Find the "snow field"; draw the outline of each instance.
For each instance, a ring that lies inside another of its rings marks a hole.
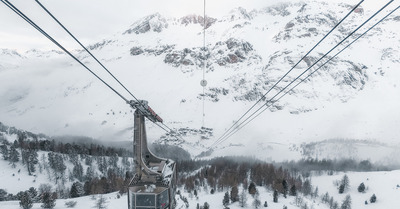
[[[367,208],[372,209],[395,209],[399,207],[400,203],[400,187],[397,186],[400,184],[400,170],[393,170],[395,171],[375,172],[354,172],[340,173],[330,176],[325,175],[312,177],[312,184],[314,187],[318,186],[320,197],[327,192],[340,204],[341,204],[346,195],[350,195],[352,200],[352,209],[363,209]],[[338,188],[333,184],[336,180],[340,181],[345,173],[348,176],[350,181],[350,187],[349,191],[342,194],[338,194]],[[365,184],[366,189],[364,193],[360,193],[356,190],[361,183]],[[376,203],[370,203],[370,198],[372,194],[376,195],[377,199]],[[364,205],[366,200],[368,201],[368,205]]]

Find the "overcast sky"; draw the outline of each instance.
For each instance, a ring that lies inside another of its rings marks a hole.
[[[44,5],[82,42],[86,45],[102,39],[109,35],[125,30],[136,20],[147,15],[157,12],[163,15],[171,17],[181,17],[188,14],[203,14],[204,0],[91,0],[41,0],[40,2]],[[2,3],[0,3],[0,48],[5,48],[16,49],[22,52],[34,48],[42,49],[46,50],[51,49],[57,49],[50,41],[45,38]],[[57,40],[70,48],[79,48],[68,36],[39,6],[34,0],[9,0],[17,7]],[[286,0],[282,1],[272,0],[208,0],[206,3],[206,14],[213,17],[219,17],[228,14],[229,11],[237,7],[242,7],[248,10],[261,8],[281,2],[294,1],[298,2],[302,0]],[[386,2],[382,0],[366,0],[362,6],[368,6],[368,4],[380,4]],[[360,0],[333,0],[350,4],[356,4]]]
[[[105,36],[114,34],[125,29],[139,18],[157,12],[163,15],[173,17],[180,17],[189,14],[203,14],[203,0],[112,0],[46,0],[39,1],[44,5],[75,35],[84,43],[100,40]],[[2,3],[0,5],[0,48],[6,48],[17,49],[21,51],[27,50],[32,48],[49,49],[56,49],[51,43]],[[34,0],[9,0],[17,7],[47,32],[58,40],[64,42],[67,46],[74,47],[68,37],[40,7]],[[206,14],[217,18],[221,14],[227,14],[231,9],[241,6],[247,9],[251,9],[265,6],[275,2],[270,0],[253,0],[249,1],[243,0],[210,0],[206,2]]]

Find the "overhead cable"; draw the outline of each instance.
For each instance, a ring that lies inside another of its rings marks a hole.
[[[391,0],[384,6],[373,15],[369,18],[341,41],[339,43],[326,53],[312,65],[309,67],[298,76],[292,81],[282,89],[264,104],[237,126],[234,130],[230,131],[228,135],[227,135],[216,143],[213,144],[209,147],[215,146],[218,144],[220,144],[239,130],[249,123],[250,122],[245,122],[249,120],[252,121],[256,117],[260,115],[262,113],[257,113],[259,111],[266,106],[270,107],[270,106],[277,101],[275,101],[271,104],[267,104],[271,102],[272,102],[274,98],[278,96],[281,92],[285,91],[286,89],[303,75],[309,70],[316,64],[319,62],[340,45],[362,27],[378,14],[390,4],[395,0]],[[254,118],[255,114],[258,114]],[[251,116],[253,118],[250,120]],[[261,111],[264,112],[265,110]]]
[[[47,33],[33,21],[29,18],[22,12],[19,10],[11,3],[7,0],[0,0],[18,15],[22,18],[32,26],[46,37],[61,49],[70,56],[98,79],[126,102],[128,102],[128,100],[106,82],[102,79],[88,67],[78,59],[60,44]]]
[[[123,96],[118,91],[113,88],[106,82],[102,79],[88,67],[77,58],[65,48],[58,42],[47,33],[39,26],[11,3],[7,0],[0,0],[2,2],[13,11],[32,26],[42,34],[65,52],[86,69],[98,79],[120,97],[127,103],[130,101]],[[88,51],[86,47],[84,47],[78,39],[70,33],[68,29],[67,29],[48,11],[39,1],[35,0],[50,16],[66,30],[89,54],[118,82],[122,86],[131,94],[136,101],[140,101],[128,90],[127,90],[123,84],[119,82],[119,80],[113,76],[111,72],[106,69],[97,58],[96,58]],[[152,121],[152,122],[165,131],[168,132],[165,128],[158,124]],[[173,130],[168,127],[168,129]],[[180,139],[184,141],[181,137]]]
[[[304,78],[300,81],[294,86],[277,99],[269,104],[260,112],[248,121],[242,126],[238,128],[235,132],[231,133],[227,138],[228,138],[234,134],[245,126],[261,114],[265,111],[275,103],[294,89],[300,84],[304,82],[305,80],[309,79],[312,75],[329,62],[336,57],[351,45],[362,37],[377,25],[380,23],[393,13],[400,8],[400,6],[399,6],[393,10],[388,14],[372,26],[366,31],[362,34],[360,35],[354,40],[349,44],[347,45],[337,53],[333,56],[330,58],[315,70],[311,72],[308,76]]]
[[[266,98],[266,95],[280,83],[301,61],[305,58],[328,36],[348,17],[354,10],[364,2],[364,0],[361,0],[357,5],[352,8],[336,25],[325,35],[323,36],[321,40],[320,40],[294,65],[293,65],[291,69],[284,74],[265,94],[252,106],[227,130],[224,133],[216,142],[218,143],[218,141],[225,137],[225,135],[229,133],[231,129],[235,127],[240,121],[242,119],[259,103]]]
[[[99,65],[121,85],[136,101],[140,101],[121,83],[101,62],[82,44],[82,43],[59,21],[46,7],[39,2],[39,0],[35,0],[41,8],[47,12],[65,31],[84,49]]]

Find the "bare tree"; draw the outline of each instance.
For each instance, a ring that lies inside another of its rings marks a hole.
[[[256,209],[260,207],[261,203],[260,199],[259,198],[259,193],[257,190],[254,196],[254,199],[252,204],[255,209],[256,207]]]
[[[245,207],[247,202],[247,196],[245,190],[243,189],[239,196],[239,204],[241,207]]]
[[[108,202],[104,196],[102,195],[100,195],[99,199],[96,200],[94,208],[101,209],[106,209],[107,207],[107,205],[106,205]]]

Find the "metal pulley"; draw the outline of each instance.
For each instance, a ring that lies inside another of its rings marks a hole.
[[[207,86],[207,82],[204,78],[202,81],[201,79],[200,85],[203,87]]]

